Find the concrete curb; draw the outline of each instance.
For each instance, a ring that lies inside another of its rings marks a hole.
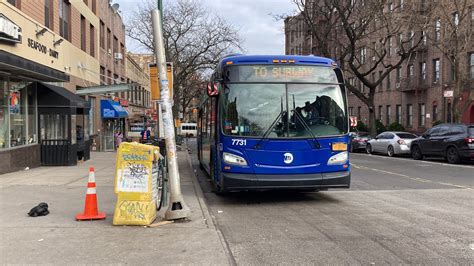
[[[217,228],[213,220],[209,210],[205,201],[204,195],[201,187],[197,181],[196,177],[196,173],[193,167],[192,163],[191,158],[188,151],[187,146],[185,146],[185,153],[187,158],[188,166],[191,170],[193,176],[191,179],[201,210],[206,220],[206,225],[210,228],[217,230]]]
[[[235,259],[229,246],[217,224],[215,217],[211,215],[206,203],[205,199],[204,194],[198,180],[196,171],[194,170],[189,152],[187,145],[183,145],[186,147],[186,155],[188,162],[189,166],[194,174],[192,181],[197,198],[204,216],[206,220],[206,224],[211,228],[215,229],[219,237],[222,246],[228,260],[229,265],[237,265]]]

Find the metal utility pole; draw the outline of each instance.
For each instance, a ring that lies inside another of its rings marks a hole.
[[[154,45],[157,61],[157,67],[159,72],[160,88],[160,92],[162,103],[162,116],[164,131],[164,135],[167,152],[168,167],[170,191],[170,200],[168,209],[165,214],[165,218],[169,220],[181,219],[189,216],[190,211],[183,199],[180,186],[180,180],[177,161],[176,146],[175,140],[174,123],[172,112],[172,108],[168,85],[166,60],[165,55],[161,21],[161,17],[158,10],[152,10],[152,20],[154,36]]]

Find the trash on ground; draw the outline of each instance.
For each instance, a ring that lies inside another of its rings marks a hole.
[[[23,170],[27,171],[31,168],[27,167],[24,167],[26,168]]]
[[[173,223],[175,221],[163,221],[156,223],[146,226],[152,228],[153,228],[169,224]]]
[[[39,203],[36,207],[32,208],[28,214],[30,217],[45,216],[49,214],[48,205],[47,203],[41,202],[43,203]]]
[[[44,241],[44,239],[39,239],[38,242],[40,242]]]
[[[223,211],[221,210],[216,211],[219,213],[223,213]]]

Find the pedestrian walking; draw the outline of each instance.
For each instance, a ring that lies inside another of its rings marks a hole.
[[[116,148],[118,149],[123,140],[123,135],[121,131],[117,131],[119,132],[116,132],[114,137],[115,137]]]

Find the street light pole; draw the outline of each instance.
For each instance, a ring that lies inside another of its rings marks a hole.
[[[161,23],[161,17],[158,10],[152,10],[152,20],[154,36],[154,45],[157,62],[157,66],[159,73],[161,99],[162,101],[162,108],[164,132],[168,165],[170,192],[170,201],[168,205],[168,209],[165,214],[165,218],[169,220],[181,219],[189,216],[190,211],[185,203],[181,193],[180,180],[177,161],[174,125],[171,102],[168,85],[166,59],[164,50],[164,46]]]

